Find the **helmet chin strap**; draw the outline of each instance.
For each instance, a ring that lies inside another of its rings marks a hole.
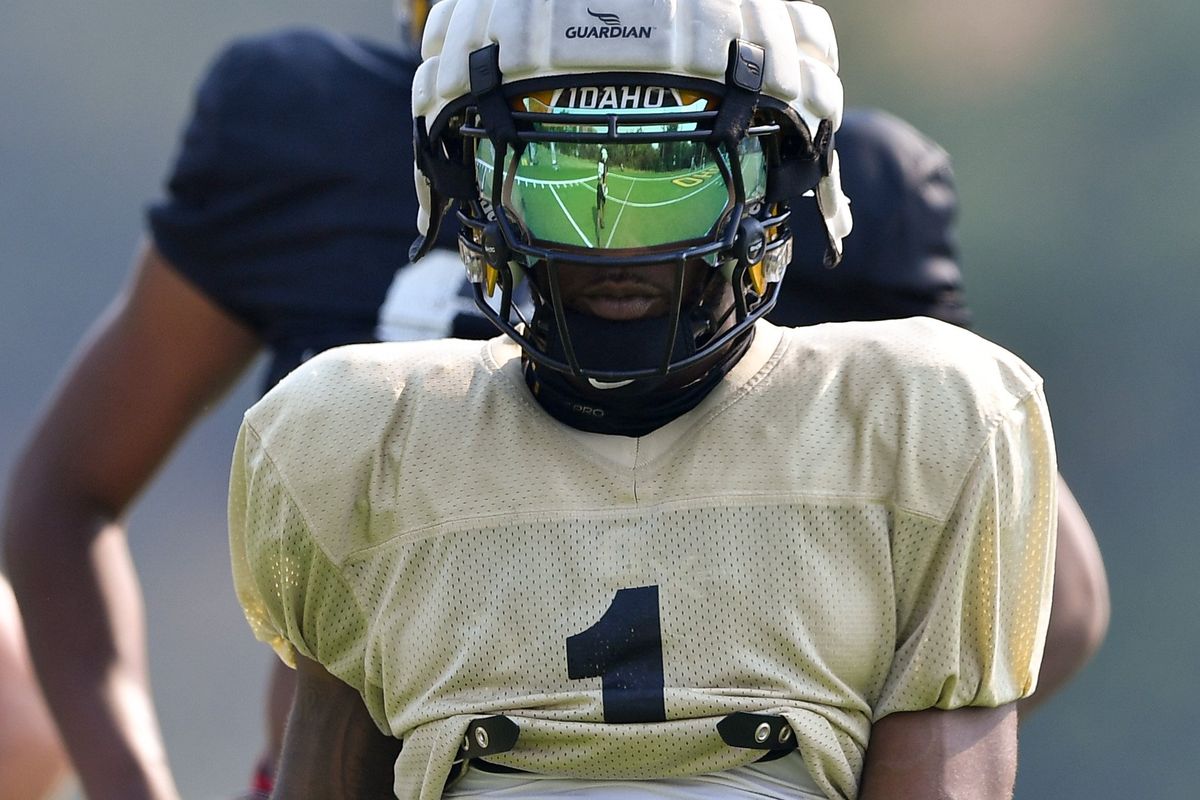
[[[559,421],[583,431],[631,436],[643,436],[691,410],[703,400],[745,353],[754,336],[751,329],[713,354],[703,365],[697,365],[696,378],[679,386],[681,374],[612,382],[579,377],[539,366],[525,356],[523,360],[525,380],[541,406]],[[669,316],[617,322],[565,309],[564,318],[570,329],[578,363],[590,370],[651,369],[661,365],[669,334]],[[694,354],[700,345],[718,331],[726,315],[716,316],[703,301],[682,318],[674,337],[673,358],[685,358]],[[552,313],[534,321],[549,355],[560,361],[567,361]],[[724,278],[715,269],[702,294],[707,299],[716,294],[713,282],[724,284]]]
[[[610,435],[643,436],[687,413],[700,404],[744,354],[752,341],[754,332],[752,328],[714,355],[716,362],[691,383],[681,387],[669,387],[666,382],[675,376],[632,381],[602,389],[595,387],[593,382],[584,381],[555,370],[542,368],[523,354],[522,359],[525,381],[540,406],[558,421],[579,430]]]

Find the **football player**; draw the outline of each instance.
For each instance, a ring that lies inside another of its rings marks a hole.
[[[810,2],[609,0],[602,13],[568,0],[549,0],[527,15],[498,0],[446,0],[433,8],[413,89],[423,254],[451,206],[479,309],[508,336],[482,343],[444,341],[336,349],[295,370],[246,415],[235,454],[230,497],[231,550],[238,593],[255,633],[299,669],[277,792],[289,798],[488,796],[555,797],[1009,797],[1015,768],[1016,702],[1034,689],[1049,610],[1055,506],[1054,451],[1039,378],[1014,356],[957,327],[925,319],[786,329],[765,323],[791,255],[787,200],[811,191],[832,262],[851,226],[832,142],[842,114],[836,47],[828,15]],[[593,210],[585,152],[599,143],[611,150],[611,240],[588,242],[581,222]],[[555,179],[521,159],[528,143],[561,144]],[[534,311],[523,314],[513,292],[530,286]]]
[[[13,547],[48,547],[97,577],[61,587],[64,595],[106,583],[105,604],[79,600],[75,608],[94,610],[96,620],[63,611],[65,630],[86,629],[92,637],[122,630],[122,642],[79,649],[79,640],[58,637],[59,623],[47,624],[44,661],[63,648],[70,669],[44,668],[42,679],[74,720],[93,713],[113,736],[89,737],[95,719],[74,736],[76,757],[94,776],[165,770],[140,663],[141,632],[136,583],[127,583],[121,518],[181,434],[205,405],[191,397],[217,395],[264,345],[273,352],[263,386],[270,386],[305,356],[332,344],[368,339],[492,335],[464,292],[457,256],[428,255],[420,264],[397,270],[412,236],[406,112],[411,62],[388,47],[297,31],[239,41],[218,59],[203,82],[165,201],[151,209],[151,241],[139,258],[130,285],[86,341],[15,474],[7,523]],[[790,270],[782,309],[815,296],[807,322],[920,313],[956,321],[963,310],[953,290],[924,297],[925,279],[908,272],[901,283],[876,273],[849,292],[818,292],[798,261]],[[1038,690],[1027,703],[1046,697],[1056,675],[1068,675],[1103,633],[1087,591],[1097,586],[1094,570],[1082,569],[1072,583],[1068,550],[1067,503],[1060,503],[1059,555],[1051,629]],[[877,228],[866,204],[876,189],[853,163],[846,176],[861,219],[841,268],[810,272],[834,283],[859,273],[856,263]],[[270,790],[272,764],[291,697],[292,671],[281,666],[274,672],[268,712],[268,744],[254,784],[262,795]],[[124,404],[90,405],[123,375],[146,376]],[[34,585],[60,565],[29,550],[10,555],[9,564],[25,564]],[[420,30],[426,4],[397,0],[404,29]],[[861,119],[849,113],[838,138],[842,148],[853,142]],[[36,729],[3,714],[0,726],[18,736]],[[345,138],[351,130],[371,133],[362,155]],[[99,798],[109,778],[84,776],[84,783]],[[357,208],[392,209],[357,223]],[[51,600],[35,589],[25,604],[40,608]],[[103,529],[111,542],[82,557]],[[216,134],[222,130],[239,132],[217,149]],[[335,221],[329,226],[300,228],[318,217]],[[92,468],[80,472],[72,455],[86,459]],[[343,215],[343,200],[364,199]],[[302,160],[281,158],[287,151],[307,154]],[[947,282],[946,261],[935,271]],[[549,143],[556,171],[558,147]],[[78,420],[94,427],[69,428]]]
[[[955,225],[958,201],[950,160],[945,150],[907,123],[886,112],[873,109],[848,109],[836,139],[845,191],[853,200],[855,229],[846,241],[842,260],[836,270],[825,269],[816,255],[797,252],[769,319],[778,324],[798,326],[841,321],[896,319],[923,315],[965,327],[971,322],[964,296]],[[1086,664],[1102,644],[1108,627],[1110,604],[1104,563],[1092,528],[1066,484],[1060,477],[1054,588],[1049,630],[1036,693],[1019,703],[1023,714],[1042,704]],[[795,242],[820,241],[811,214],[795,214],[792,227]]]
[[[606,148],[601,147],[599,158],[597,162],[596,211],[597,229],[604,228],[604,212],[607,195],[608,153]],[[597,231],[597,240],[600,236],[599,229]]]

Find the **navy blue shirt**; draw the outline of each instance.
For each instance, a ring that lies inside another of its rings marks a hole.
[[[824,230],[811,197],[792,201],[795,257],[782,284],[779,302],[769,318],[780,325],[805,325],[836,321],[869,320],[927,316],[966,327],[971,319],[964,298],[956,233],[957,197],[949,156],[941,147],[907,123],[890,114],[872,109],[848,109],[835,139],[844,191],[851,201],[853,229],[843,242],[843,260],[836,268],[828,269],[821,264]]]
[[[168,195],[148,209],[149,224],[156,246],[181,273],[227,311],[255,330],[273,355],[265,383],[268,388],[307,357],[331,346],[379,339],[380,312],[417,233],[410,107],[415,58],[386,46],[319,31],[295,30],[238,40],[218,56],[197,90],[194,109],[168,182]],[[429,319],[423,337],[452,335],[493,336],[496,330],[477,315],[454,327],[459,311],[475,308],[469,297],[442,299],[454,305],[440,329]],[[464,293],[465,274],[459,263],[445,283],[453,296]]]

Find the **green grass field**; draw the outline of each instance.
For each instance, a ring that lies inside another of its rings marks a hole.
[[[614,158],[610,158],[606,200],[602,228],[597,221],[597,162],[559,153],[555,168],[548,149],[542,148],[537,164],[523,163],[514,184],[512,201],[537,240],[593,248],[635,248],[698,238],[707,234],[728,202],[728,192],[715,165],[696,170],[687,169],[665,174],[623,168]],[[481,161],[481,172],[491,171]]]

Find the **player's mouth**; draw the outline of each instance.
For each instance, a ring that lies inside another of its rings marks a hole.
[[[668,310],[670,295],[661,288],[642,280],[625,278],[613,278],[591,285],[574,297],[572,305],[578,310],[600,318],[616,321],[625,321],[665,315]]]

